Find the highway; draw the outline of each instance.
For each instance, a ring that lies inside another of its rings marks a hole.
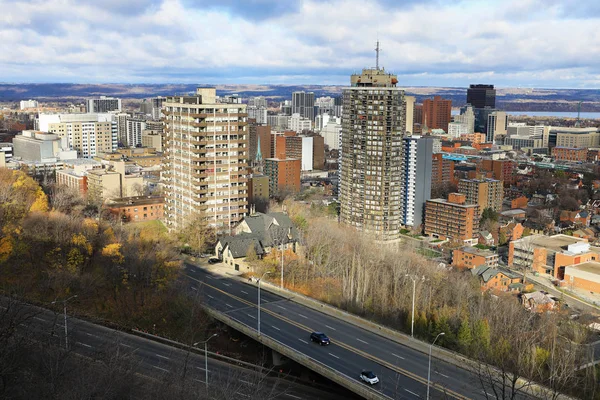
[[[372,388],[393,399],[410,399],[426,398],[428,366],[427,355],[334,317],[319,312],[261,289],[261,333],[329,367],[338,373],[357,380],[362,369],[371,369],[379,376],[381,382]],[[253,329],[257,330],[257,285],[218,275],[214,275],[194,265],[186,264],[185,271],[190,283],[190,289],[203,296],[208,306]],[[434,358],[432,362],[430,399],[478,399],[495,398],[491,392],[486,395],[478,377],[470,372]],[[311,331],[322,331],[330,337],[332,344],[328,346],[320,346],[309,341]]]
[[[111,351],[134,362],[137,377],[155,380],[165,379],[170,380],[181,380],[185,363],[186,385],[195,386],[201,391],[205,386],[205,360],[202,353],[198,354],[141,337],[112,329],[69,316],[67,324],[68,328],[69,349],[77,355],[94,360],[99,354]],[[289,400],[308,399],[322,399],[347,400],[352,398],[346,392],[338,394],[295,382],[291,379],[280,379],[227,363],[209,357],[208,363],[209,377],[209,384],[225,388],[238,398],[258,398],[262,399],[273,398]],[[50,338],[58,345],[64,346],[64,329],[63,314],[28,305],[20,305],[26,308],[30,317],[19,326],[22,334],[41,341]],[[7,301],[0,301],[0,311],[6,310]]]

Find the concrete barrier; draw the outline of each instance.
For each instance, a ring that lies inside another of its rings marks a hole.
[[[343,386],[366,399],[371,400],[390,400],[391,398],[366,386],[359,380],[340,373],[312,358],[295,350],[276,340],[263,335],[259,337],[256,331],[234,319],[209,307],[204,307],[207,313],[216,319],[228,325],[270,348],[278,352],[321,375]]]

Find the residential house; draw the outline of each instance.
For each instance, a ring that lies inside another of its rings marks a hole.
[[[281,213],[266,213],[255,212],[243,218],[233,229],[233,235],[224,236],[219,239],[215,248],[215,255],[220,259],[237,270],[243,265],[248,254],[249,249],[253,249],[256,256],[260,258],[269,253],[275,248],[296,252],[299,239],[298,231],[287,214]]]
[[[527,293],[521,294],[521,301],[524,307],[528,310],[539,313],[553,310],[558,308],[558,302],[556,298],[552,296],[545,292],[537,291],[537,292]]]
[[[562,210],[560,216],[560,223],[569,222],[576,225],[580,225],[589,226],[591,221],[591,217],[588,211],[576,211]]]
[[[499,267],[494,268],[486,265],[481,265],[481,266],[474,268],[470,271],[472,275],[479,278],[482,289],[486,290],[509,291],[514,289],[515,285],[521,283],[521,276],[505,268]]]
[[[503,226],[500,226],[499,231],[499,236],[504,235],[506,242],[508,242],[521,239],[523,235],[524,231],[524,227],[521,223],[517,222],[510,222]]]
[[[478,235],[478,244],[486,246],[492,246],[495,244],[495,240],[493,235],[489,232],[484,230],[485,231],[480,231]]]

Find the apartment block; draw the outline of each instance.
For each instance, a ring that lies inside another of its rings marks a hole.
[[[588,148],[579,148],[557,147],[552,148],[552,156],[555,160],[575,162],[586,162],[588,157]]]
[[[148,148],[152,148],[158,152],[162,152],[162,131],[150,130],[147,129],[142,131],[141,138],[141,143],[143,147]]]
[[[432,151],[434,138],[430,137],[408,136],[403,139],[404,145],[403,151],[401,200],[402,225],[409,227],[417,227],[422,226],[425,201],[430,199],[431,195],[432,165]]]
[[[325,161],[325,147],[324,149],[325,144],[324,137],[318,135],[312,137],[313,141],[313,153],[312,157],[313,163],[313,169],[320,170],[324,169]]]
[[[433,153],[432,156],[432,167],[431,182],[432,186],[441,185],[445,183],[451,183],[455,182],[454,173],[454,161],[444,158],[442,153]]]
[[[480,216],[486,208],[490,208],[498,212],[502,211],[503,191],[503,182],[499,180],[485,178],[483,179],[463,179],[459,181],[458,188],[458,192],[465,195],[466,199],[466,204],[478,204]]]
[[[351,75],[351,87],[343,90],[343,105],[340,184],[341,222],[361,230],[380,240],[399,240],[402,223],[401,198],[403,139],[406,127],[404,91],[397,87],[397,75],[386,73],[384,69],[363,69],[361,74]]]
[[[439,96],[434,96],[434,99],[425,99],[423,102],[423,124],[426,124],[429,129],[442,129],[446,132],[448,132],[448,125],[451,121],[452,101],[443,99]]]
[[[481,159],[477,164],[476,168],[476,172],[484,174],[490,172],[491,172],[493,178],[497,180],[503,181],[505,185],[509,186],[513,183],[514,179],[514,172],[517,167],[516,162],[511,160],[499,160]]]
[[[425,212],[425,222],[424,233],[437,238],[463,242],[472,240],[478,234],[479,218],[479,206],[475,204],[465,204],[466,198],[465,194],[453,193],[448,196],[448,199],[432,199],[426,201]]]
[[[195,215],[199,214],[206,217],[210,225],[227,231],[247,214],[247,202],[248,136],[246,106],[239,103],[217,103],[215,88],[198,88],[194,96],[169,96],[163,102],[164,127],[163,156],[163,183],[165,198],[165,222],[169,230],[181,229]]]
[[[270,192],[269,191],[269,177],[265,175],[259,174],[254,174],[249,177],[248,184],[248,200],[250,204],[254,204],[262,199],[264,201],[268,201]]]
[[[156,220],[160,220],[163,218],[164,208],[164,198],[160,196],[133,196],[135,197],[118,198],[107,201],[105,207],[109,210],[111,214],[117,217],[124,222],[136,222]]]
[[[289,191],[292,193],[296,193],[300,191],[301,181],[300,183],[301,159],[287,159],[269,158],[265,160],[264,173],[269,179],[269,192],[271,196],[273,196],[283,191]]]
[[[88,113],[103,113],[117,111],[121,111],[121,99],[111,97],[101,96],[98,98],[88,99],[86,109]]]
[[[135,147],[142,144],[142,133],[146,128],[146,122],[144,119],[134,118],[127,118],[126,136],[127,140],[126,145],[129,147]]]
[[[86,195],[88,186],[87,183],[87,173],[75,171],[71,169],[64,169],[62,170],[56,170],[56,184],[64,186],[74,189],[82,195]]]
[[[492,268],[494,268],[498,266],[499,257],[497,253],[486,249],[480,249],[475,247],[467,246],[462,248],[456,249],[453,252],[452,267],[471,269],[482,266],[486,266]]]

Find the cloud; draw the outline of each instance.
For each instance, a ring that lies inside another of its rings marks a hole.
[[[203,82],[348,84],[350,73],[375,65],[374,46],[378,37],[381,42],[381,64],[399,76],[400,82],[406,85],[464,86],[481,78],[499,85],[520,86],[600,87],[600,61],[595,55],[600,49],[600,35],[595,34],[600,8],[594,1],[523,0],[482,2],[439,0],[415,1],[377,0],[313,0],[291,1],[267,0],[98,0],[92,3],[73,0],[0,0],[0,66],[3,80],[10,82]]]

